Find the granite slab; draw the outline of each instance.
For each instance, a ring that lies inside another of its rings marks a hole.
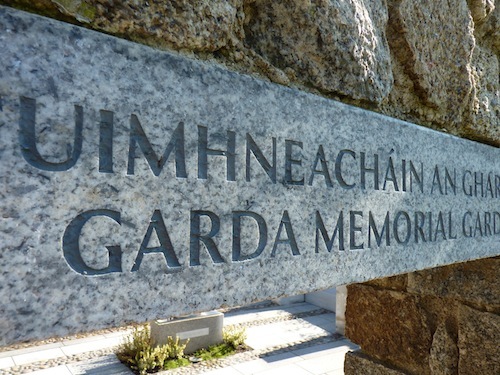
[[[500,254],[500,152],[497,148],[461,139],[330,100],[235,73],[213,63],[198,61],[5,7],[0,7],[0,240],[0,345],[198,312],[274,298]]]

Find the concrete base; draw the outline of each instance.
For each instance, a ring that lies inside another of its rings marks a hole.
[[[305,302],[307,302],[322,308],[332,311],[336,310],[336,288],[328,289],[310,293],[305,294]]]
[[[336,319],[336,332],[343,335],[345,334],[345,314],[347,299],[347,286],[343,285],[336,288],[336,309],[335,313]]]
[[[182,343],[190,339],[185,349],[185,354],[190,354],[200,349],[222,343],[223,339],[222,333],[223,327],[223,314],[217,311],[212,311],[173,320],[157,320],[150,322],[151,334],[153,345],[165,345],[169,336],[174,338],[178,336]]]

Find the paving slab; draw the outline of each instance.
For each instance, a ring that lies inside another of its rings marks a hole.
[[[208,371],[203,373],[205,375],[243,375],[242,373],[231,367],[223,367],[225,368],[216,369]]]
[[[265,360],[261,358],[260,358],[234,365],[231,366],[234,370],[244,375],[250,375],[259,372],[259,371],[263,371],[269,368],[269,363]]]
[[[113,337],[109,338],[105,338],[98,340],[94,340],[77,344],[66,346],[61,348],[62,352],[67,356],[88,352],[94,351],[107,348],[114,347],[120,345],[123,341],[123,337]]]
[[[286,366],[303,360],[301,357],[297,356],[289,352],[278,354],[277,355],[267,356],[250,361],[231,366],[245,375],[249,375],[258,373],[269,370],[274,370],[276,373],[281,372],[281,368]]]
[[[302,358],[291,352],[287,352],[283,353],[274,355],[266,356],[260,358],[266,362],[267,366],[272,366],[276,364],[282,365],[284,364],[293,363],[302,360]]]
[[[33,346],[15,350],[9,351],[0,352],[0,358],[11,357],[40,351],[52,349],[59,348],[64,345],[60,342],[56,342],[58,343],[43,344],[38,346]]]
[[[80,344],[82,343],[86,343],[98,341],[105,339],[107,337],[104,335],[93,335],[89,336],[77,339],[71,339],[62,341],[62,346],[70,346]]]
[[[3,369],[15,366],[15,364],[12,358],[10,357],[3,357],[5,358],[0,358],[0,369]]]
[[[311,372],[303,368],[298,364],[293,363],[295,364],[289,364],[282,367],[273,368],[267,369],[263,371],[252,373],[254,375],[274,375],[278,374],[295,375],[311,375]]]
[[[72,373],[66,365],[60,365],[62,366],[58,366],[46,369],[34,371],[35,372],[31,372],[32,375],[73,375]]]
[[[327,324],[331,324],[335,322],[335,314],[333,313],[329,313],[325,314],[322,314],[308,317],[300,318],[312,324],[317,325]]]
[[[108,355],[95,359],[83,362],[68,365],[69,370],[71,375],[130,375],[134,373],[126,366],[121,363],[116,356],[117,355],[111,354],[113,355]]]
[[[355,350],[359,348],[359,347],[346,339],[337,341],[309,347],[292,351],[290,352],[304,359],[309,359],[323,356],[328,353],[328,354],[332,354],[340,352],[344,353],[351,350]]]
[[[333,354],[331,353],[318,356],[300,361],[295,364],[308,371],[309,373],[317,375],[323,374],[330,371],[336,371],[343,368],[344,362],[345,352],[338,352]]]
[[[13,361],[17,366],[35,362],[62,357],[65,357],[65,355],[61,348],[56,348],[54,349],[49,349],[45,350],[35,351],[29,353],[12,356]]]
[[[269,319],[302,313],[310,312],[319,309],[319,307],[309,303],[304,302],[302,303],[297,303],[287,306],[272,306],[254,310],[249,314],[248,310],[241,310],[234,313],[228,312],[224,317],[224,325],[242,324],[251,321]]]
[[[324,374],[325,375],[344,375],[344,372],[343,367],[342,369],[334,370],[335,371],[330,371]]]

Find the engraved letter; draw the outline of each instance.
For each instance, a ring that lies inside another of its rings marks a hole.
[[[342,188],[349,189],[353,189],[356,185],[355,183],[351,184],[348,184],[345,180],[342,175],[342,160],[344,155],[347,154],[351,155],[354,159],[356,159],[356,155],[354,151],[346,149],[340,151],[337,156],[335,164],[335,175],[337,180]]]
[[[436,186],[439,190],[439,192],[442,196],[443,192],[442,185],[441,186],[441,181],[439,173],[439,169],[437,165],[436,164],[434,171],[432,185],[431,190],[431,194],[433,193]]]
[[[343,215],[343,211],[340,212],[334,231],[331,238],[329,237],[323,221],[319,211],[316,211],[316,228],[315,251],[317,253],[319,253],[319,234],[321,233],[323,239],[327,248],[327,252],[331,252],[333,246],[333,242],[338,234],[339,250],[344,250],[344,234]]]
[[[236,133],[232,131],[227,130],[227,151],[208,148],[208,132],[207,127],[202,126],[198,126],[198,179],[207,179],[208,173],[208,155],[226,156],[227,181],[235,181],[236,146]]]
[[[474,188],[475,193],[476,198],[477,196],[484,197],[484,186],[483,173],[479,172],[475,172],[474,175],[474,183],[475,189]],[[479,195],[478,186],[480,187],[480,193]]]
[[[162,216],[160,210],[155,210],[152,217],[145,236],[142,242],[131,272],[135,272],[138,271],[143,259],[144,254],[153,253],[161,253],[164,255],[168,268],[179,268],[174,271],[179,271],[181,266],[174,251],[174,249],[169,236]],[[146,247],[150,241],[153,230],[156,232],[160,245],[159,247]]]
[[[439,211],[438,216],[437,224],[436,225],[434,235],[434,241],[437,241],[438,234],[441,234],[443,240],[447,240],[444,223],[443,215],[441,211]]]
[[[393,225],[394,238],[395,237],[397,243],[400,244],[406,245],[409,241],[411,236],[411,221],[408,213],[404,211],[400,211],[396,214],[395,219]],[[399,220],[402,215],[405,219],[406,223],[406,236],[404,240],[401,240],[400,236],[399,235]]]
[[[427,242],[423,228],[425,224],[425,215],[424,213],[420,211],[416,211],[414,216],[415,226],[414,235],[415,233],[415,243],[419,243],[419,234],[421,237],[423,242]],[[429,240],[432,241],[432,238]]]
[[[101,119],[100,124],[100,130],[99,153],[99,172],[104,173],[113,173],[113,112],[104,110],[100,110],[100,115]]]
[[[388,181],[392,182],[395,191],[399,191],[396,175],[393,162],[392,157],[389,157],[389,159],[385,175],[383,186],[383,190],[386,190],[387,184]]]
[[[498,212],[493,212],[493,235],[497,235],[500,234],[500,213]]]
[[[95,275],[101,275],[116,272],[122,272],[121,263],[121,250],[120,246],[106,246],[109,256],[109,262],[107,267],[102,269],[95,269],[86,265],[81,256],[79,245],[79,238],[84,225],[90,219],[95,216],[103,216],[111,218],[116,222],[121,225],[120,217],[120,213],[112,210],[100,209],[102,210],[92,210],[81,213],[74,219],[70,223],[64,232],[62,244],[64,258],[70,267],[75,271],[80,274],[88,276]]]
[[[359,211],[350,211],[350,249],[353,250],[363,249],[364,247],[364,242],[359,245],[356,244],[356,237],[355,239],[356,232],[360,232],[362,231],[362,227],[358,226],[356,226],[356,216],[360,216],[363,217],[363,212]]]
[[[211,257],[214,263],[223,263],[225,262],[218,250],[213,238],[219,231],[220,227],[220,219],[216,214],[210,211],[191,211],[190,251],[190,266],[197,266],[201,265],[200,260],[200,242],[203,242]],[[201,235],[200,220],[200,216],[207,216],[211,222],[211,228],[209,233],[205,235]]]
[[[380,247],[384,233],[385,233],[385,242],[386,246],[390,246],[390,226],[389,224],[390,220],[390,216],[388,211],[385,217],[384,223],[380,232],[377,229],[376,224],[371,211],[369,211],[369,217],[368,240],[368,248],[372,248],[371,244],[372,232],[375,237],[375,240],[378,246]]]
[[[322,144],[320,145],[314,162],[309,180],[308,184],[312,187],[314,176],[317,174],[323,175],[325,179],[326,186],[329,187],[333,187],[333,186],[329,172],[325,155]],[[321,164],[321,169],[319,170],[316,168],[319,161]]]
[[[456,169],[453,169],[453,177],[450,173],[446,167],[445,169],[445,193],[448,194],[448,187],[449,185],[452,191],[453,191],[454,195],[456,195]]]
[[[303,147],[303,143],[301,142],[290,140],[285,140],[285,174],[284,183],[291,185],[304,185],[304,176],[299,180],[293,180],[292,165],[297,165],[302,166],[302,159],[292,159],[292,146],[298,146],[301,150]]]
[[[250,152],[252,152],[259,163],[265,171],[273,183],[276,183],[276,145],[276,139],[274,136],[272,139],[272,147],[273,145],[272,158],[273,163],[271,167],[271,165],[264,156],[262,152],[255,142],[248,132],[246,135],[246,181],[251,181],[250,170]]]
[[[472,226],[471,226],[467,224],[466,226],[466,222],[472,218],[472,213],[470,212],[466,212],[463,217],[462,224],[462,231],[464,236],[467,237],[472,237]]]
[[[81,153],[82,146],[83,116],[83,107],[76,105],[74,106],[75,112],[75,121],[74,144],[72,148],[71,156],[64,162],[55,163],[44,160],[37,149],[35,128],[36,120],[36,100],[34,99],[20,96],[20,116],[19,125],[20,127],[19,138],[22,154],[26,161],[31,165],[39,169],[47,171],[63,171],[68,170],[75,165]]]
[[[379,190],[379,171],[378,154],[374,154],[374,167],[369,169],[366,165],[365,158],[365,154],[366,153],[362,152],[360,154],[361,158],[360,162],[361,182],[361,187],[362,189],[366,189],[366,172],[373,173],[374,177],[374,190]]]
[[[472,172],[467,170],[466,170],[463,175],[462,178],[462,187],[465,195],[470,196],[474,195],[473,194],[472,191],[472,184],[468,183],[467,185],[466,182],[466,178],[467,174],[471,179],[472,177]]]
[[[130,137],[127,174],[132,175],[134,174],[135,159],[135,152],[137,143],[146,158],[151,170],[155,176],[159,176],[171,152],[175,147],[175,154],[176,176],[180,178],[187,178],[186,169],[184,147],[184,125],[181,121],[174,132],[170,141],[161,158],[158,159],[136,115],[132,114],[130,118]]]
[[[282,217],[278,230],[272,250],[271,257],[274,257],[276,252],[277,246],[280,244],[288,244],[291,248],[293,256],[300,255],[298,247],[295,238],[288,212],[289,211],[285,210]],[[287,236],[287,239],[281,239],[281,233],[284,225]]]
[[[257,257],[261,254],[265,247],[267,242],[267,227],[266,223],[263,218],[259,215],[253,212],[247,211],[233,211],[233,235],[232,258],[233,261],[242,261],[252,259]],[[241,255],[241,217],[249,217],[253,218],[256,222],[258,226],[259,236],[259,241],[257,249],[251,254]]]

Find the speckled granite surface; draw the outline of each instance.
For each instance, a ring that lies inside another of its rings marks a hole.
[[[0,293],[0,344],[35,338],[40,338],[242,304],[441,265],[500,254],[500,152],[497,148],[466,141],[325,99],[227,71],[213,65],[162,52],[77,27],[0,7],[0,208],[1,212]]]

